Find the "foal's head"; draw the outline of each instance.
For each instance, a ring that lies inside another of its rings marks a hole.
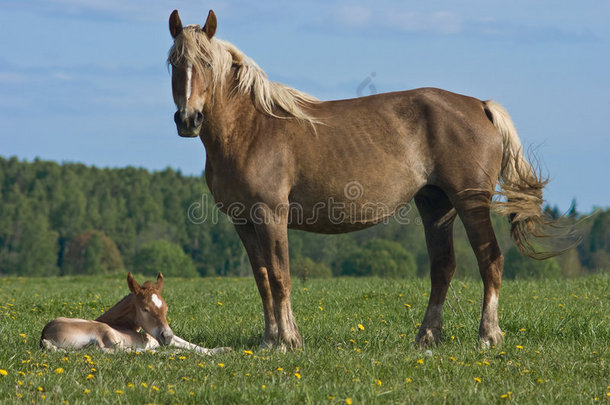
[[[169,19],[170,32],[174,40],[174,45],[170,53],[168,60],[172,68],[172,90],[174,101],[178,110],[175,114],[174,119],[180,136],[187,137],[195,137],[199,135],[204,119],[203,108],[211,100],[214,81],[218,79],[213,77],[213,73],[209,66],[211,59],[215,57],[211,41],[216,31],[217,21],[214,11],[210,10],[207,20],[203,27],[196,25],[183,26],[177,11],[175,9]]]
[[[168,307],[161,295],[163,283],[163,276],[160,272],[155,283],[147,281],[140,286],[130,272],[127,278],[128,285],[135,298],[136,314],[136,321],[144,330],[158,340],[160,344],[165,345],[169,344],[173,337],[173,333],[167,322],[166,316]]]

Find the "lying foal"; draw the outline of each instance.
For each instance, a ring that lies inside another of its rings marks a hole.
[[[209,355],[230,350],[223,347],[211,349],[204,348],[188,342],[174,335],[168,324],[166,317],[168,307],[161,295],[161,291],[163,284],[163,275],[159,272],[156,283],[146,282],[140,286],[130,272],[127,277],[127,282],[131,293],[124,298],[94,321],[74,318],[58,318],[48,323],[43,329],[40,341],[40,347],[52,350],[75,350],[94,345],[99,347],[103,351],[126,350],[134,349],[145,350],[151,350],[162,345],[173,346],[183,349],[187,349]]]

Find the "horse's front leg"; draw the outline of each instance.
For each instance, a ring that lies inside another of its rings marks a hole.
[[[261,344],[261,348],[270,348],[278,345],[278,327],[275,316],[273,305],[273,298],[269,281],[268,273],[263,253],[260,246],[254,226],[250,224],[237,225],[236,223],[235,228],[246,250],[253,272],[262,301],[264,316],[265,326],[263,342]]]
[[[287,212],[277,213],[267,207],[258,212],[258,218],[265,218],[255,225],[256,234],[268,272],[269,285],[271,290],[275,320],[277,322],[279,339],[278,344],[281,349],[294,349],[302,347],[302,340],[292,312],[290,299],[291,279],[290,281],[287,223]]]
[[[198,353],[207,355],[211,355],[219,353],[231,351],[232,349],[228,347],[221,347],[210,349],[202,347],[187,341],[175,335],[174,335],[169,345],[179,348],[183,349],[192,350]]]

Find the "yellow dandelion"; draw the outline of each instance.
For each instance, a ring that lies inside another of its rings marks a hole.
[[[158,393],[159,389],[157,386],[153,385],[151,388],[153,389],[151,390],[157,391]]]
[[[242,352],[246,355],[252,355],[253,353],[253,351],[249,350],[245,350]]]
[[[55,371],[56,374],[62,374],[64,371],[64,369],[60,367],[58,368],[56,368]]]
[[[22,338],[26,338],[26,334],[25,333],[21,333],[18,335]]]
[[[4,369],[0,369],[0,375],[5,376],[8,374],[7,370]]]
[[[424,362],[423,358],[421,358],[417,360],[418,365],[419,364],[423,364]]]
[[[374,382],[376,385],[380,386],[382,385],[382,381],[379,379],[375,379]]]
[[[412,383],[413,381],[412,379],[407,377],[405,380],[406,383]]]
[[[181,360],[185,360],[186,358],[186,356],[179,356],[180,361]]]
[[[222,306],[223,305],[222,302],[218,302],[218,304],[217,302],[218,306]]]
[[[524,349],[522,348],[524,347],[520,345],[516,345],[516,348],[520,350]]]
[[[482,382],[481,378],[478,377],[474,377],[474,381],[478,383],[481,383]]]
[[[130,388],[133,388],[134,386],[134,384],[130,382],[131,383],[129,383],[126,385]]]
[[[299,373],[294,373],[294,375],[297,379],[301,379],[301,374]]]
[[[95,378],[96,377],[92,374],[88,374],[86,377],[87,380]]]
[[[217,364],[219,368],[220,366],[221,368],[225,367],[225,364],[223,363],[219,363]]]
[[[281,367],[279,367],[275,370],[279,371],[283,371],[284,369]]]
[[[513,394],[509,391],[506,393],[501,395],[500,398],[505,399],[511,399],[512,395]]]
[[[38,386],[37,389],[40,393],[41,392],[45,390],[44,389],[42,386]]]
[[[141,385],[142,387],[147,388],[148,386],[149,385],[145,382],[142,382]]]
[[[405,303],[404,306],[408,308],[411,308],[411,305]]]
[[[352,399],[348,397],[349,398],[345,398],[345,403],[348,405],[352,405],[353,401],[352,403]]]
[[[115,390],[115,393],[119,395],[125,394],[124,393],[124,391],[120,390]]]
[[[365,328],[362,324],[358,324],[357,327],[361,330],[365,330]]]

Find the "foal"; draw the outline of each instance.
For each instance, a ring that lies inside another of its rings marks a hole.
[[[95,320],[88,320],[73,318],[58,318],[48,323],[43,329],[40,341],[40,347],[54,351],[71,349],[76,350],[92,346],[98,346],[103,352],[110,352],[116,350],[128,350],[132,349],[151,350],[160,346],[173,346],[183,349],[193,350],[199,353],[211,355],[231,349],[222,347],[211,349],[204,348],[191,343],[174,335],[168,324],[166,317],[168,307],[161,295],[164,279],[160,272],[155,283],[147,281],[140,286],[130,272],[127,277],[127,282],[131,292],[115,305]]]

